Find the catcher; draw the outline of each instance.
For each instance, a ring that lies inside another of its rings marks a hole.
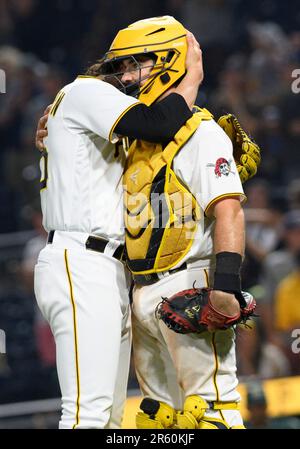
[[[126,234],[127,264],[133,275],[133,338],[136,372],[144,398],[136,419],[137,428],[244,428],[239,409],[240,396],[237,391],[234,324],[252,314],[255,304],[254,300],[241,292],[240,271],[244,250],[244,215],[241,205],[245,198],[241,183],[254,175],[260,160],[259,148],[246,134],[235,117],[230,114],[221,118],[218,125],[206,109],[195,108],[193,117],[178,131],[172,141],[157,144],[136,140],[130,145],[127,161],[127,168],[123,177]],[[106,56],[103,67],[110,76],[117,76],[127,90],[135,87],[138,98],[147,104],[151,104],[168,93],[185,72],[184,59],[186,44],[184,27],[172,17],[160,17],[137,22],[119,32]],[[142,53],[153,59],[153,67],[148,80],[141,87],[138,71],[119,74],[122,61],[132,55],[137,57]],[[198,301],[184,306],[181,314],[172,306],[185,295],[175,293],[190,289],[194,285],[197,290],[190,292],[192,299],[197,293]]]

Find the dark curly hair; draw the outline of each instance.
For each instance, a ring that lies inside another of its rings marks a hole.
[[[104,58],[102,58],[98,60],[93,64],[86,69],[85,73],[86,74],[84,75],[97,77],[102,75],[101,71],[102,65],[104,61]]]

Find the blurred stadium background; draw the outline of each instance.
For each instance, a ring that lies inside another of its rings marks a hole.
[[[258,299],[260,318],[254,321],[252,331],[238,328],[237,337],[238,372],[241,382],[245,408],[248,400],[250,411],[245,410],[252,427],[300,427],[300,339],[300,290],[300,94],[296,76],[300,77],[300,15],[299,0],[251,0],[107,0],[0,0],[0,68],[6,76],[5,94],[2,81],[0,92],[0,326],[6,336],[6,348],[2,337],[0,348],[0,428],[57,428],[60,392],[55,367],[55,348],[49,328],[37,310],[33,290],[33,271],[38,253],[45,243],[46,235],[42,228],[39,204],[39,154],[33,145],[37,120],[60,88],[105,52],[117,31],[132,21],[157,15],[170,14],[181,20],[197,37],[203,50],[205,79],[198,96],[198,105],[206,107],[217,116],[232,111],[262,147],[262,163],[257,176],[245,186],[248,200],[245,207],[247,222],[247,248],[242,287],[252,291]],[[129,396],[139,395],[133,365],[129,382]],[[124,425],[129,427],[137,402],[134,398],[128,403],[127,420]]]

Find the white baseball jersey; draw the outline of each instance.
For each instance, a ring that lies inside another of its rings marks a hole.
[[[42,182],[41,198],[43,215],[43,224],[46,230],[75,231],[107,237],[123,242],[124,227],[123,222],[122,195],[122,176],[125,160],[125,155],[121,153],[116,159],[114,143],[119,139],[113,133],[114,128],[126,111],[139,101],[122,93],[112,86],[96,78],[86,77],[78,77],[75,81],[63,88],[59,93],[52,107],[48,121],[49,136],[44,141],[48,153],[41,162]]]
[[[209,121],[203,121],[190,140],[187,142],[174,159],[174,170],[176,174],[189,188],[191,192],[196,198],[200,206],[200,210],[201,215],[194,241],[192,246],[185,258],[180,261],[177,266],[179,266],[185,261],[191,261],[197,259],[205,259],[213,257],[213,240],[214,218],[207,218],[206,213],[213,204],[220,199],[231,196],[237,198],[241,201],[245,201],[245,197],[240,179],[233,156],[233,151],[232,142],[223,130],[213,119]]]
[[[123,242],[124,225],[123,227],[122,177],[126,154],[115,155],[113,130],[118,121],[129,108],[138,101],[123,94],[110,85],[95,78],[83,77],[64,87],[57,96],[51,109],[48,124],[49,137],[45,140],[47,151],[43,158],[42,189],[41,193],[44,228],[48,231],[54,230],[53,238],[40,253],[35,270],[35,293],[41,312],[50,324],[55,340],[57,369],[62,396],[62,415],[59,426],[64,429],[75,428],[120,428],[126,396],[131,344],[129,286],[124,265],[112,255],[115,243]],[[110,239],[110,245],[106,245],[104,253],[90,250],[86,246],[87,237],[91,234]]]

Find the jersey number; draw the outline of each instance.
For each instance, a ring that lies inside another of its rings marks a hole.
[[[46,189],[47,188],[48,172],[48,153],[46,149],[44,149],[42,153],[41,159],[40,162],[41,177],[40,182],[40,190]]]

